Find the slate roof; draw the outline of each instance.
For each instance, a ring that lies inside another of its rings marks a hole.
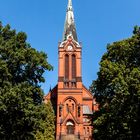
[[[69,0],[68,3],[67,11],[66,16],[64,27],[63,37],[63,41],[65,41],[66,40],[68,35],[72,35],[74,40],[78,42],[76,30],[74,19],[74,16],[72,4],[72,0]]]
[[[90,109],[88,105],[83,105],[83,114],[86,115],[90,115],[94,113],[90,110]]]

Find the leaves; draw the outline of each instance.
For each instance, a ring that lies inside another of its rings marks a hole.
[[[94,120],[95,118],[94,125],[95,129],[94,134],[96,140],[104,139],[109,140],[107,139],[116,140],[126,140],[124,139],[130,140],[134,139],[136,140],[140,138],[140,128],[138,125],[140,122],[140,115],[139,117],[140,109],[140,36],[139,32],[140,28],[136,26],[134,30],[134,35],[130,38],[121,41],[115,42],[112,44],[107,46],[107,52],[104,54],[100,63],[100,71],[98,72],[98,76],[97,80],[93,82],[91,86],[91,90],[95,95],[97,101],[100,105],[100,110],[95,113]]]
[[[43,92],[40,87],[39,83],[45,82],[43,75],[46,70],[52,70],[52,66],[47,62],[47,54],[43,53],[44,52],[39,52],[33,48],[26,42],[28,36],[23,32],[16,33],[16,31],[11,29],[10,24],[3,27],[0,21],[0,115],[0,138],[4,140],[32,140],[37,139],[36,137],[38,133],[41,134],[42,139],[47,140],[50,138],[54,139],[54,114],[50,104],[46,106],[42,101],[43,97]],[[51,123],[52,125],[49,127],[45,127]],[[51,113],[51,118],[50,116]]]

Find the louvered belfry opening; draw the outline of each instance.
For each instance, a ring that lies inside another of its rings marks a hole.
[[[76,57],[74,53],[72,56],[72,79],[75,80],[76,78]]]
[[[65,56],[65,80],[69,80],[69,55],[67,53]]]

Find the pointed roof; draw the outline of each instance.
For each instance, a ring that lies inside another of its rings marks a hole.
[[[65,22],[64,26],[63,41],[65,41],[66,40],[68,35],[72,35],[74,40],[77,41],[78,41],[77,36],[75,25],[74,18],[74,16],[72,4],[72,0],[68,0],[68,4],[67,9]]]

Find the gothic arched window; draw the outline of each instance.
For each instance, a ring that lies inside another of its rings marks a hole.
[[[86,135],[86,130],[84,126],[84,135]]]
[[[76,77],[76,57],[73,53],[72,58],[72,79],[75,79]]]
[[[69,55],[67,53],[65,56],[65,79],[69,79]]]
[[[72,110],[74,113],[74,104],[72,102]]]
[[[89,127],[87,127],[87,134],[90,134]]]
[[[69,111],[69,106],[70,105],[66,104],[66,108],[67,114]]]

